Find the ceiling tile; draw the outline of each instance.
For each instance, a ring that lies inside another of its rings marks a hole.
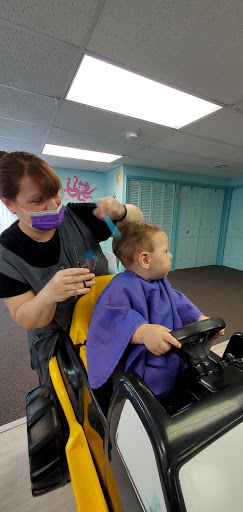
[[[74,131],[57,128],[52,128],[49,133],[46,143],[51,144],[77,148],[95,150],[97,142],[95,137],[89,134],[84,133],[82,134]],[[99,141],[99,145],[102,146],[102,141]]]
[[[99,162],[94,164],[98,166],[95,170],[95,171],[100,172],[109,172],[107,171],[112,170],[120,167],[120,163],[117,162],[109,163],[111,164]],[[120,160],[118,161],[120,162]]]
[[[3,118],[0,117],[0,137],[7,137],[29,141],[34,141],[43,143],[48,133],[49,127],[35,124],[22,122]]]
[[[148,147],[143,149],[140,154],[140,158],[144,157],[153,160],[158,160],[164,163],[170,163],[187,164],[189,163],[196,164],[203,161],[204,159],[195,155],[179,152],[173,151],[169,151],[157,148],[152,147]]]
[[[0,137],[0,145],[1,151],[11,152],[16,151],[24,151],[32,153],[39,155],[42,149],[42,144],[40,143],[27,141],[23,140],[13,139],[2,137]]]
[[[40,155],[51,167],[67,169],[86,170],[90,171],[94,171],[96,168],[97,163],[91,162],[83,161],[75,159],[71,159],[67,158],[53,156],[47,155]]]
[[[136,144],[122,140],[121,142],[117,141],[113,141],[106,137],[84,133],[78,133],[73,131],[65,130],[57,128],[52,128],[50,132],[46,141],[48,144],[63,145],[76,148],[98,151],[115,154],[122,155],[126,155],[128,154],[137,156],[144,147]]]
[[[235,151],[234,153],[228,154],[227,155],[227,160],[233,162],[238,162],[242,164],[242,168],[243,166],[243,151]]]
[[[233,152],[236,147],[219,142],[179,132],[175,135],[169,137],[160,141],[153,145],[153,147],[161,148],[166,150],[179,152],[186,153],[203,157],[215,157]]]
[[[67,2],[62,0],[51,0],[51,2],[41,2],[38,0],[21,0],[21,3],[14,0],[1,0],[0,7],[0,17],[11,22],[52,37],[79,46],[83,44],[87,36],[90,26],[96,13],[96,9],[99,4],[99,0],[72,0]]]
[[[239,65],[242,61],[243,33],[242,29],[243,7],[241,0],[213,2],[197,0],[182,1],[178,0],[151,0],[134,0],[130,2],[122,2],[118,0],[106,0],[100,19],[88,44],[88,49],[92,52],[125,66],[135,71],[203,97],[225,103],[230,104],[242,98],[243,66]],[[232,88],[232,79],[234,84]]]
[[[207,159],[209,160],[204,160],[204,162],[200,164],[199,162],[196,167],[197,173],[198,172],[202,172],[210,171],[213,175],[215,172],[215,175],[220,172],[223,173],[237,173],[242,172],[243,166],[239,163],[223,160],[211,159]],[[188,170],[190,169],[194,171],[195,167],[192,163],[187,165]]]
[[[185,164],[175,163],[161,163],[161,161],[158,161],[146,159],[140,160],[138,158],[124,157],[121,161],[122,164],[131,166],[147,168],[148,170],[153,169],[157,169],[163,171],[181,172],[185,173],[194,174],[208,174],[208,170],[206,169],[202,172],[197,171],[197,168]],[[139,168],[138,171],[139,174]]]
[[[143,158],[127,157],[123,157],[120,161],[121,165],[126,165],[146,168],[150,170],[151,169],[167,170],[167,164],[162,165],[164,164],[160,161],[158,160],[151,160],[148,158]]]
[[[220,141],[225,143],[243,147],[243,114],[232,109],[225,108],[217,112],[186,127],[182,128],[180,132],[186,133],[203,137],[214,140]]]
[[[243,99],[240,100],[234,103],[235,108],[239,109],[241,112],[243,109]]]
[[[242,0],[213,2],[170,0],[134,0],[130,3],[116,0],[55,0],[40,2],[36,0],[2,0],[0,4],[0,83],[0,150],[26,150],[39,154],[46,138],[51,143],[80,147],[80,141],[85,148],[123,155],[118,161],[108,164],[47,156],[51,165],[72,169],[105,172],[122,164],[211,176],[224,176],[243,175],[243,139],[242,135],[243,103],[242,85],[243,81],[242,50],[243,36],[241,24],[243,5]],[[131,70],[206,98],[231,105],[178,131],[143,121],[63,100],[88,42],[88,53]],[[127,131],[137,131],[139,136],[137,140],[128,142],[125,135]],[[229,167],[214,167],[223,164]]]
[[[53,118],[58,106],[58,102],[56,99],[29,92],[22,91],[9,87],[0,86],[0,116],[2,117],[40,124],[49,125]]]
[[[137,167],[141,167],[149,169],[158,169],[162,171],[180,172],[181,173],[199,175],[214,176],[230,178],[242,174],[239,167],[235,167],[231,166],[230,169],[222,168],[218,169],[214,166],[218,164],[217,160],[212,159],[208,161],[204,159],[203,160],[200,165],[198,162],[196,165],[191,164],[171,163],[161,163],[161,161],[158,161],[146,159],[139,160],[139,158],[124,157],[119,161],[124,165],[134,166]]]
[[[0,45],[1,49],[0,56],[1,84],[28,91],[36,92],[42,94],[59,98],[64,96],[69,86],[81,56],[80,49],[72,45],[9,23],[0,19]]]
[[[109,137],[110,140],[117,140],[126,141],[126,132],[133,131],[138,132],[138,140],[133,142],[142,145],[149,145],[170,135],[177,132],[176,130],[128,117],[83,105],[63,100],[59,111],[54,123],[54,126],[76,131],[80,133],[84,132],[103,137],[104,136]]]

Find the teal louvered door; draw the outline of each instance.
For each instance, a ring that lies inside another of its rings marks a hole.
[[[152,184],[153,183],[144,181],[142,182],[141,182],[140,203],[140,208],[142,211],[144,216],[144,220],[148,222],[151,222],[151,217],[152,197]]]
[[[128,203],[134,204],[140,208],[144,216],[145,221],[154,223],[162,227],[168,236],[169,244],[171,240],[175,190],[175,184],[173,183],[156,182],[145,180],[128,179]]]

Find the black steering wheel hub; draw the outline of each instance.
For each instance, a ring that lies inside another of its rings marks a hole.
[[[209,357],[209,353],[214,335],[220,330],[225,328],[226,324],[222,318],[211,318],[199,322],[193,323],[181,328],[171,331],[171,335],[177,339],[182,345],[180,349],[172,346],[172,348],[187,364],[189,368],[192,367],[198,376],[209,374],[208,373],[213,365]]]

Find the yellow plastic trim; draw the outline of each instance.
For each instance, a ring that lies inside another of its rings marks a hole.
[[[69,425],[70,433],[68,441],[65,449],[74,493],[78,512],[109,512],[91,455],[83,429],[77,421],[70,401],[60,373],[56,356],[49,361],[49,368],[52,382],[65,415]]]
[[[108,275],[95,277],[95,284],[87,295],[83,295],[76,304],[73,315],[72,320],[70,332],[70,336],[74,344],[80,344],[84,343],[87,338],[87,334],[93,311],[94,307],[99,296],[104,289],[109,283],[114,276],[114,275]]]
[[[79,354],[82,361],[85,367],[85,368],[87,372],[87,362],[86,351],[86,347],[87,346],[83,345],[80,347],[80,351]]]
[[[80,300],[76,304],[73,314],[70,332],[70,336],[74,344],[74,345],[86,342],[88,330],[95,304],[99,296],[104,289],[109,283],[114,276],[114,274],[111,275],[99,276],[95,277],[96,284],[92,287],[90,292],[86,295],[82,296]],[[80,357],[87,371],[86,347],[81,345],[80,352]]]

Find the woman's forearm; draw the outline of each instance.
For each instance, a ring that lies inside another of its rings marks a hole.
[[[16,311],[15,317],[15,321],[21,326],[27,329],[33,329],[47,326],[52,320],[54,316],[56,309],[56,303],[47,303],[45,299],[45,295],[42,290],[31,299],[27,301],[20,305]]]
[[[28,329],[32,329],[46,326],[50,323],[54,316],[57,302],[63,302],[73,296],[88,294],[95,283],[93,280],[94,274],[90,273],[88,269],[78,268],[67,268],[57,272],[49,282],[44,286],[40,292],[36,294],[31,290],[21,295],[4,299],[14,320],[21,326]],[[86,285],[83,284],[85,280]]]

